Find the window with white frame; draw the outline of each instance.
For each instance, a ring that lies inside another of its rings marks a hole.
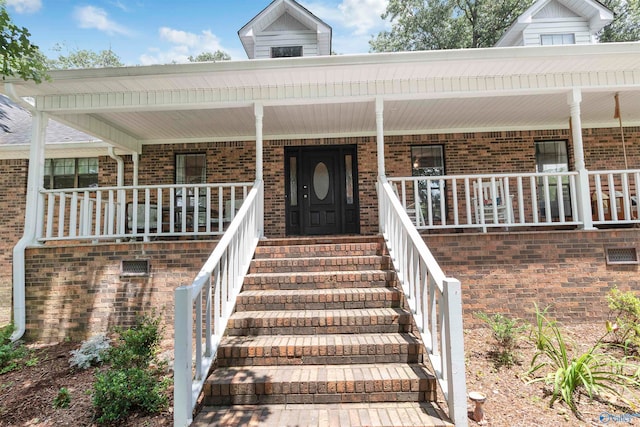
[[[543,34],[540,36],[541,40],[541,45],[562,45],[575,44],[575,35],[572,33],[567,33],[565,34]]]
[[[445,174],[444,153],[444,145],[424,145],[420,146],[411,146],[412,176],[441,176]],[[444,196],[441,192],[440,183],[434,180],[427,184],[427,181],[419,181],[419,195],[423,202],[427,202],[427,200],[431,200],[431,208],[432,215],[435,220],[440,220],[442,215],[446,215],[446,207],[445,212],[441,212],[440,199]]]
[[[44,187],[48,189],[81,188],[98,187],[98,158],[61,158],[59,159],[45,159]]]
[[[545,173],[565,172],[569,171],[569,167],[567,145],[567,141],[562,140],[558,141],[535,141],[536,172]],[[559,187],[562,187],[563,208],[565,216],[571,216],[570,189],[568,176],[561,176],[561,183],[557,183],[557,177],[551,175],[548,177],[550,198],[551,216],[556,219],[559,215]],[[541,177],[538,182],[539,200],[539,205],[541,208],[541,214],[545,216],[545,195],[544,182]]]

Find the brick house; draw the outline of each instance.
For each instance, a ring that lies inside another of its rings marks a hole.
[[[12,280],[27,291],[13,302],[24,317],[28,337],[50,340],[85,337],[131,319],[141,308],[171,306],[174,288],[191,282],[257,181],[264,181],[264,237],[269,238],[312,235],[373,235],[379,232],[377,181],[387,179],[443,269],[463,282],[465,317],[477,310],[529,313],[533,302],[553,304],[561,319],[604,318],[603,298],[610,287],[637,288],[638,186],[640,179],[640,45],[633,43],[548,46],[330,56],[330,27],[294,2],[277,0],[238,32],[250,58],[281,57],[272,59],[52,72],[52,81],[39,84],[8,79],[4,91],[34,117],[28,159],[25,146],[3,147],[0,165],[4,187],[2,300],[8,302]],[[571,1],[539,2],[526,13],[535,19],[557,10],[582,22],[607,24],[606,11],[589,0],[587,10],[576,10]],[[57,134],[45,125],[49,118],[92,136],[78,143],[44,144]],[[515,23],[511,31],[526,31]]]

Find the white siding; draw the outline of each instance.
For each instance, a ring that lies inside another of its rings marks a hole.
[[[256,39],[255,54],[255,58],[271,58],[271,47],[294,46],[303,46],[303,56],[318,56],[317,35],[311,31],[280,31],[278,32],[266,32],[259,34]]]
[[[591,36],[589,30],[588,22],[583,20],[553,19],[554,20],[535,21],[528,26],[523,35],[525,46],[541,45],[540,38],[540,34],[574,34],[576,44],[588,44],[592,42]]]

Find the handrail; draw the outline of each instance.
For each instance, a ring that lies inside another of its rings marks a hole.
[[[439,384],[447,402],[449,410],[449,416],[456,426],[467,427],[466,381],[464,355],[461,285],[458,280],[446,277],[406,212],[386,177],[380,177],[378,183],[378,194],[380,206],[380,230],[385,240],[399,280]]]
[[[226,326],[235,306],[236,298],[240,291],[256,247],[263,232],[260,219],[264,187],[262,180],[257,180],[233,221],[193,281],[191,285],[178,287],[175,292],[174,369],[174,426],[188,426],[192,420],[194,408],[216,354]]]

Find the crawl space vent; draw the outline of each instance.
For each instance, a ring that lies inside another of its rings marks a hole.
[[[145,276],[149,275],[149,260],[122,260],[121,267],[121,276]]]
[[[638,264],[639,262],[637,254],[637,251],[635,247],[625,247],[623,248],[606,248],[606,260],[607,264]]]

